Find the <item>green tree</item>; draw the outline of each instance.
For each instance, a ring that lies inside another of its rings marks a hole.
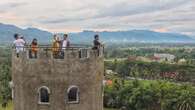
[[[0,67],[0,89],[1,103],[2,101],[4,106],[5,106],[11,98],[11,89],[9,87],[9,82],[11,81],[10,66],[7,64],[1,64]]]

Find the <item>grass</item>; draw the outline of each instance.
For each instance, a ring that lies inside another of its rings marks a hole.
[[[1,107],[1,104],[0,106],[0,110],[13,110],[13,104],[14,103],[10,102],[8,103],[8,107],[4,108]]]

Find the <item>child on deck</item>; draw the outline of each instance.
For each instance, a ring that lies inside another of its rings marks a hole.
[[[38,44],[37,39],[33,39],[32,43],[31,44],[31,57],[33,58],[37,58],[38,46]]]

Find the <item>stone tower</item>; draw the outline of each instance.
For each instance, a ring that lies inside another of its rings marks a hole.
[[[12,58],[12,76],[13,80],[14,110],[103,110],[103,87],[102,83],[104,70],[103,49],[99,50],[93,50],[89,48],[73,47],[68,48],[64,50],[64,55],[58,58],[54,58],[50,47],[43,46],[39,48],[37,58],[30,58],[29,48],[26,48],[24,52],[20,53],[19,57],[17,57],[15,51],[13,51]]]

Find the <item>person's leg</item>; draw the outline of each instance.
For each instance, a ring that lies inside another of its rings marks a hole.
[[[35,53],[33,51],[31,55],[32,55],[32,58],[35,58]]]
[[[19,53],[16,53],[17,58],[19,58]]]
[[[19,57],[19,52],[20,52],[18,48],[16,48],[16,55],[18,59]]]
[[[32,58],[33,57],[32,52],[32,50],[29,50],[29,58]]]
[[[66,50],[62,49],[60,52],[60,58],[63,59],[64,59],[64,51]]]
[[[37,52],[35,52],[35,58],[37,58]]]
[[[59,59],[61,55],[60,54],[60,50],[58,50],[57,53],[57,58]]]
[[[97,49],[98,55],[99,57],[100,55],[100,49],[99,48]]]
[[[56,60],[57,52],[55,50],[53,53],[53,58],[55,58]]]

